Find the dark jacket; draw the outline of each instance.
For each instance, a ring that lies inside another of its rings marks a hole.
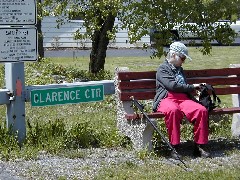
[[[179,67],[180,72],[181,72],[186,83],[186,84],[177,83],[175,76],[177,72],[177,70],[178,69],[174,68],[171,64],[170,65],[166,59],[163,64],[160,65],[157,71],[156,76],[156,94],[154,98],[153,107],[153,111],[156,111],[159,103],[163,99],[167,96],[167,92],[169,91],[174,92],[185,93],[189,95],[190,97],[190,93],[194,91],[194,89],[195,89],[193,85],[187,84],[187,81],[183,71],[183,67]]]

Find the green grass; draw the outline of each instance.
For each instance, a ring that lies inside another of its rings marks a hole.
[[[31,107],[29,103],[26,103],[27,138],[23,147],[19,148],[16,142],[5,127],[6,115],[5,106],[0,106],[0,115],[2,119],[0,131],[1,138],[0,147],[0,159],[5,160],[15,159],[20,157],[24,159],[32,159],[37,157],[40,151],[71,158],[81,158],[85,155],[78,151],[79,148],[102,147],[112,148],[121,147],[129,147],[127,139],[118,133],[116,125],[116,107],[114,95],[108,97],[102,102],[77,104],[46,107]],[[142,159],[157,159],[158,163],[152,163],[146,160],[144,164],[140,165],[130,162],[125,162],[119,165],[113,165],[106,169],[103,169],[96,179],[196,179],[238,179],[239,167],[230,167],[227,169],[218,169],[211,171],[201,171],[196,167],[194,172],[185,172],[176,167],[161,164],[161,159],[164,153],[160,148],[161,156],[156,151],[153,156],[143,152],[138,155]],[[27,84],[40,84],[53,83],[54,81],[50,75],[57,74],[66,75],[69,79],[77,77],[82,74],[89,77],[86,73],[88,69],[88,57],[83,58],[51,58],[41,64],[35,63],[26,63],[26,80]],[[235,64],[239,63],[239,47],[213,47],[213,51],[211,56],[203,56],[198,49],[191,47],[188,51],[194,61],[187,61],[184,65],[185,69],[199,69],[220,68],[229,67],[229,64]],[[127,67],[131,70],[136,71],[143,71],[156,70],[160,63],[163,62],[163,58],[159,59],[152,59],[149,57],[107,57],[105,66],[105,70],[111,73],[101,77],[113,77],[115,67]],[[219,116],[217,122],[210,121],[210,138],[215,139],[220,137],[231,139],[231,116]],[[186,123],[182,128],[182,138],[187,141],[192,139],[192,126]],[[221,97],[224,106],[231,106],[231,96]],[[155,133],[154,138],[156,147],[164,146],[158,137]],[[163,121],[159,121],[159,125],[166,137],[165,125]],[[33,72],[38,71],[42,73],[42,77],[35,77]],[[235,149],[232,151],[226,150],[227,154],[235,153],[240,151]],[[223,143],[224,148],[230,145]],[[3,75],[1,75],[1,82],[3,82]]]
[[[231,180],[240,178],[239,172],[240,168],[235,166],[224,169],[208,170],[204,169],[200,165],[196,165],[191,171],[187,172],[177,166],[162,164],[161,162],[157,163],[153,163],[149,162],[142,165],[137,165],[131,162],[127,162],[120,165],[111,167],[112,168],[105,169],[97,176],[97,180],[103,179],[108,180],[108,179],[115,180],[124,180],[122,179],[134,180],[139,179],[143,180],[147,179],[156,180],[162,179],[160,180],[180,180],[184,179],[189,180],[214,180],[231,179]]]
[[[235,46],[233,47],[228,47],[222,46],[218,47],[214,46],[211,55],[203,55],[199,50],[199,48],[191,47],[189,49],[189,55],[193,58],[192,62],[188,61],[184,64],[184,69],[201,69],[216,68],[220,68],[229,67],[229,64],[239,64],[239,53],[240,47]],[[161,59],[156,58],[152,59],[149,57],[107,57],[106,59],[105,70],[112,72],[114,72],[116,67],[127,67],[131,70],[139,71],[156,70],[159,65],[164,60],[163,56]],[[83,70],[88,70],[89,57],[80,58],[64,57],[62,58],[51,58],[52,62],[67,66],[72,65],[70,66],[76,67]]]

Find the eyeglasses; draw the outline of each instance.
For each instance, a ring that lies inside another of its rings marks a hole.
[[[186,58],[187,57],[183,55],[179,55],[180,59],[184,62]]]

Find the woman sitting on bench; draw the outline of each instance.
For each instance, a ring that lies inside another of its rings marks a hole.
[[[178,151],[180,142],[180,125],[182,120],[184,116],[192,123],[194,124],[194,144],[193,155],[196,157],[210,157],[210,153],[206,151],[205,146],[208,142],[209,129],[208,124],[208,111],[205,107],[198,103],[193,100],[191,94],[195,92],[199,85],[197,84],[192,85],[187,83],[186,78],[183,71],[182,65],[186,58],[191,59],[188,55],[188,50],[186,46],[182,43],[178,42],[173,42],[170,46],[166,59],[159,67],[157,71],[156,78],[156,87],[157,85],[156,94],[154,100],[153,110],[155,111],[164,113],[165,117],[165,122],[171,145]],[[170,155],[177,160],[176,155],[173,150]]]

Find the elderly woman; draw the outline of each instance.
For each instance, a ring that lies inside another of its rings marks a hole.
[[[180,142],[180,125],[182,120],[184,116],[192,123],[194,124],[194,146],[193,155],[196,157],[210,157],[210,153],[206,151],[205,146],[208,142],[209,129],[208,124],[208,112],[206,108],[194,100],[192,94],[200,86],[196,84],[188,84],[183,70],[182,65],[186,58],[191,59],[188,55],[188,49],[183,43],[179,42],[173,42],[170,46],[166,59],[163,64],[160,65],[157,71],[156,78],[156,94],[154,99],[153,110],[156,112],[160,112],[164,113],[165,117],[165,122],[171,145],[178,151]],[[177,158],[175,153],[172,150],[171,155],[173,158]]]

